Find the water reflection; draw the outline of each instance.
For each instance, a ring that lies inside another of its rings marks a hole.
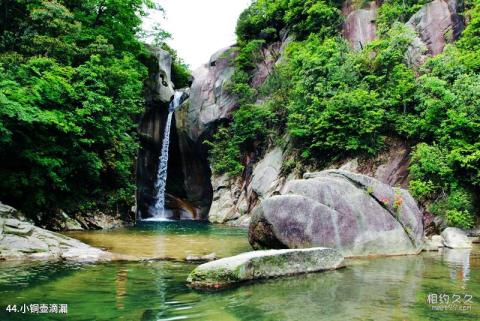
[[[166,258],[183,260],[189,255],[205,255],[215,252],[218,257],[224,257],[242,252],[251,250],[246,236],[247,232],[243,229],[237,229],[191,221],[192,222],[157,222],[143,223],[137,227],[110,231],[78,231],[66,233],[70,236],[74,237],[94,246],[105,248],[114,253],[125,255],[132,258],[159,259]]]
[[[472,250],[470,249],[456,249],[442,248],[442,254],[443,260],[449,265],[450,279],[455,280],[468,281],[470,278],[470,258]]]
[[[119,267],[116,276],[116,307],[121,310],[124,309],[124,299],[126,295],[126,285],[128,278],[128,271],[129,270],[124,267]]]
[[[165,261],[119,262],[86,265],[58,263],[23,264],[0,262],[0,307],[15,303],[65,303],[69,305],[68,321],[93,320],[126,320],[130,321],[177,320],[187,319],[192,320],[226,321],[233,320],[327,320],[331,321],[358,320],[384,320],[388,321],[419,320],[459,320],[470,321],[480,319],[479,303],[480,293],[480,250],[474,247],[473,251],[446,250],[440,253],[426,253],[416,256],[348,260],[348,268],[336,271],[260,281],[220,292],[205,292],[192,290],[186,286],[185,279],[196,265],[186,263]],[[247,250],[245,232],[201,225],[198,229],[190,228],[163,230],[159,233],[152,229],[134,229],[126,231],[124,236],[118,231],[107,233],[86,233],[95,235],[94,240],[101,242],[97,235],[108,234],[102,237],[116,248],[147,253],[161,249],[170,255],[183,256],[192,244],[202,244],[197,249],[199,254],[223,250],[226,256]],[[427,296],[431,293],[472,295],[475,301],[471,311],[457,312],[435,312],[427,302]],[[8,314],[0,308],[0,320],[66,320],[60,317],[49,315],[30,315]],[[163,247],[150,241],[167,242]],[[112,244],[118,240],[129,244]]]

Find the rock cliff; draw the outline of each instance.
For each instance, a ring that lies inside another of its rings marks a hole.
[[[149,209],[154,201],[155,191],[154,186],[156,178],[165,124],[168,114],[168,106],[174,93],[174,86],[171,79],[171,70],[172,58],[166,51],[153,47],[150,65],[150,76],[146,83],[146,103],[145,110],[139,122],[140,147],[137,160],[137,209],[137,218],[149,218]],[[178,126],[172,126],[167,186],[167,207],[171,208],[178,217],[188,217],[194,219],[205,218],[210,205],[211,195],[211,189],[209,169],[206,163],[205,158],[200,149],[179,124],[182,120],[182,111],[179,111],[179,121],[174,114],[174,122]]]
[[[343,15],[345,16],[345,20],[343,28],[343,35],[355,50],[359,50],[376,38],[376,24],[375,22],[378,5],[375,1],[371,1],[364,7],[355,9],[352,1],[346,1],[342,9]]]
[[[426,4],[415,14],[407,21],[407,26],[415,31],[416,37],[413,42],[411,47],[408,52],[407,57],[411,65],[418,66],[422,64],[429,56],[434,56],[442,52],[446,45],[458,39],[465,26],[463,21],[459,14],[460,4],[455,0],[435,0]]]

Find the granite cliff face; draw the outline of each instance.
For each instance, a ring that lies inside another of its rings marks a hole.
[[[229,119],[233,110],[236,105],[236,100],[226,92],[225,87],[234,72],[232,65],[232,61],[236,54],[234,49],[230,47],[218,51],[211,57],[210,61],[194,71],[193,76],[194,80],[191,87],[190,99],[188,109],[184,115],[182,127],[192,141],[198,142],[208,136],[218,123]]]
[[[446,45],[453,42],[458,39],[465,26],[464,22],[458,13],[461,8],[461,4],[455,0],[435,0],[426,4],[415,14],[411,17],[407,23],[408,27],[414,30],[416,36],[407,54],[409,63],[414,66],[419,66],[426,60],[428,56],[434,56],[442,52]]]
[[[203,142],[210,138],[220,124],[230,121],[237,104],[234,98],[228,92],[226,88],[234,70],[232,61],[236,56],[235,47],[229,47],[219,51],[212,56],[209,62],[194,72],[194,80],[191,88],[189,103],[177,112],[177,130],[184,134],[186,141],[200,149],[200,153],[206,156],[206,152],[203,148]],[[247,226],[249,222],[249,213],[258,205],[259,201],[281,187],[283,182],[280,178],[280,172],[283,160],[283,147],[272,147],[263,155],[258,155],[257,151],[245,156],[244,160],[245,170],[241,176],[233,179],[225,175],[213,176],[211,180],[213,196],[208,218],[211,222]],[[281,61],[284,49],[290,39],[286,37],[283,41],[274,43],[262,49],[263,62],[258,63],[252,77],[252,85],[258,87],[266,80],[275,64]]]
[[[155,192],[154,185],[157,175],[158,166],[165,124],[168,114],[168,106],[174,94],[174,86],[171,79],[171,67],[172,61],[171,57],[166,51],[159,49],[152,49],[150,76],[146,83],[146,102],[145,111],[139,122],[140,147],[137,160],[137,218],[149,218],[149,207],[153,204]],[[206,218],[210,204],[211,194],[210,174],[204,156],[196,145],[181,128],[174,114],[174,122],[178,126],[172,126],[170,148],[170,155],[168,167],[167,192],[166,200],[167,206],[175,212],[177,217],[188,217],[194,219]]]
[[[346,1],[342,9],[343,15],[345,16],[345,20],[343,28],[343,35],[355,50],[359,50],[372,41],[376,39],[376,26],[375,22],[378,6],[376,2],[374,1],[369,2],[366,6],[355,10],[354,4],[350,1]]]

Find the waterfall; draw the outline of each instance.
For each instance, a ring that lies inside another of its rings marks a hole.
[[[156,194],[154,207],[151,214],[154,215],[153,219],[168,219],[167,214],[165,210],[165,193],[167,180],[169,152],[170,138],[171,126],[174,110],[181,104],[184,93],[179,91],[176,91],[173,100],[171,101],[168,109],[169,113],[166,121],[163,140],[162,147],[159,159],[159,163],[156,182],[155,183],[155,188]]]

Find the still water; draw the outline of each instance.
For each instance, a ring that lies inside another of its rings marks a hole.
[[[75,237],[118,253],[145,260],[138,262],[127,261],[97,264],[41,263],[26,264],[0,262],[0,320],[214,320],[339,320],[464,320],[469,321],[480,320],[480,250],[477,246],[471,251],[447,250],[440,253],[427,253],[417,256],[411,256],[356,260],[348,260],[348,267],[337,271],[267,280],[219,292],[205,292],[192,290],[186,286],[185,279],[196,264],[181,262],[189,253],[199,255],[214,252],[221,257],[249,250],[245,230],[195,223],[171,223],[165,222],[108,232],[88,232],[74,233]],[[33,314],[18,312],[6,312],[6,306],[15,304],[18,308],[24,304],[68,304],[68,314]],[[160,261],[151,258],[168,258],[174,260]],[[449,311],[438,311],[445,308]]]

